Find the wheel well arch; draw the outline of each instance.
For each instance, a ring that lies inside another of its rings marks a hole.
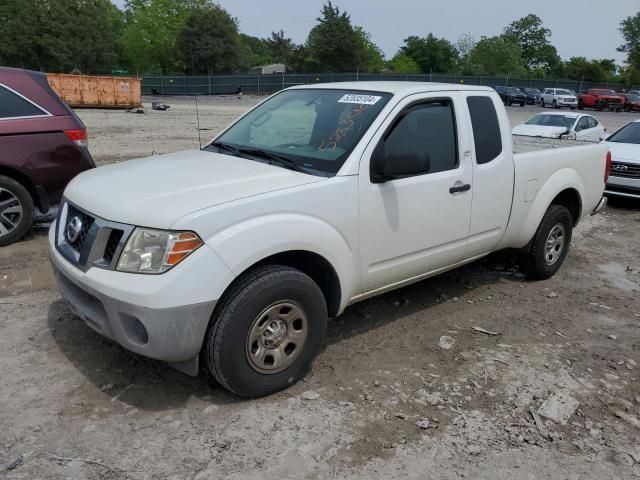
[[[579,192],[573,188],[567,188],[556,195],[550,204],[562,205],[568,209],[572,217],[574,226],[576,226],[581,218],[582,208],[582,201]]]
[[[268,265],[283,265],[298,269],[314,280],[321,290],[325,298],[329,317],[334,317],[339,313],[342,293],[339,277],[333,265],[321,255],[307,250],[293,250],[278,253],[267,257],[255,263],[243,271],[239,276],[241,276],[257,267]]]
[[[29,193],[34,203],[38,208],[42,208],[42,206],[35,186],[31,180],[26,175],[15,169],[2,165],[0,165],[0,175],[2,175],[11,178],[25,187]]]

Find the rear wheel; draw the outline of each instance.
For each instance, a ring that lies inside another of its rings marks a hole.
[[[584,108],[584,103],[581,101],[579,101],[578,104],[578,110],[583,110]]]
[[[540,105],[541,103],[541,107],[544,108],[545,108],[545,103],[544,99],[542,99]]]
[[[8,245],[15,242],[24,236],[30,229],[33,223],[34,213],[34,203],[29,193],[24,186],[11,178],[0,175],[0,246]]]
[[[268,395],[288,387],[304,376],[321,347],[325,336],[328,315],[326,303],[322,291],[312,279],[297,269],[278,265],[267,265],[256,269],[239,278],[221,300],[212,318],[203,352],[206,365],[220,384],[237,395],[245,397],[258,397]]]
[[[541,280],[549,278],[555,274],[561,266],[568,252],[572,235],[573,219],[568,209],[564,206],[552,204],[544,215],[531,243],[529,251],[521,257],[521,268],[528,278]]]

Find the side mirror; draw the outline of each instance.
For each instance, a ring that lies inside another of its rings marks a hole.
[[[426,153],[420,155],[413,153],[405,153],[393,155],[387,155],[384,141],[381,141],[375,149],[371,157],[370,164],[370,173],[372,183],[383,183],[390,180],[398,179],[428,173],[430,169],[430,156]]]

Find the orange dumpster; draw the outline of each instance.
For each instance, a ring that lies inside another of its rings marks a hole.
[[[47,74],[48,82],[52,89],[71,107],[112,108],[132,108],[141,107],[141,79],[130,77],[96,76],[61,74]]]

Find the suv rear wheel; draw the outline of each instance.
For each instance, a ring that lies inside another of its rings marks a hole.
[[[5,246],[15,242],[24,236],[30,229],[33,223],[34,215],[34,203],[29,193],[24,186],[11,178],[0,175],[0,246]]]
[[[326,302],[323,293],[315,282],[304,273],[291,267],[279,265],[267,265],[255,269],[240,277],[222,298],[212,317],[210,326],[206,336],[203,354],[206,365],[217,381],[227,389],[240,396],[247,397],[259,397],[271,394],[292,385],[304,376],[323,344],[328,318]]]

